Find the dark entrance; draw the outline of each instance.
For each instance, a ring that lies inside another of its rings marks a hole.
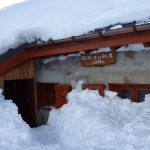
[[[36,125],[35,110],[34,93],[34,79],[23,79],[19,80],[8,80],[4,81],[4,91],[5,99],[12,99],[15,104],[17,105],[18,109],[18,113],[21,114],[22,118],[26,123],[30,125],[30,127],[35,127]]]

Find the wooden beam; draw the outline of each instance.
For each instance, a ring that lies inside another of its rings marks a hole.
[[[99,36],[101,39],[105,39],[105,38],[102,33],[102,31],[101,33],[98,29],[97,32]]]
[[[31,51],[30,54],[30,58],[40,57],[41,56],[52,55],[66,53],[71,53],[80,51],[84,50],[83,51],[91,49],[95,49],[107,47],[114,47],[120,45],[134,44],[138,43],[142,43],[149,42],[150,38],[150,31],[144,31],[139,34],[136,34],[132,33],[112,36],[107,37],[106,39],[102,39],[102,40],[98,38],[99,39],[89,40],[82,43],[79,43],[70,45],[62,46],[63,47],[49,48],[43,49],[39,51]]]
[[[78,42],[74,36],[71,37],[71,38],[74,43],[78,43]]]
[[[133,27],[132,27],[135,34],[138,34],[139,32],[136,28],[135,24],[134,23]]]
[[[89,54],[91,52],[95,50],[96,49],[92,50],[88,50],[84,51],[85,54]]]
[[[29,58],[29,53],[26,51],[24,51],[12,57],[1,62],[0,63],[0,74],[6,71],[7,71],[12,68],[24,62],[25,60],[26,62]]]
[[[57,46],[54,40],[52,39],[50,39],[49,42],[51,42],[54,47],[56,47]]]
[[[143,43],[144,47],[150,47],[150,42],[145,42]]]
[[[114,47],[110,47],[111,51],[115,52],[116,50],[122,47],[123,46],[112,46]]]
[[[64,53],[61,55],[66,56],[70,54],[71,53]]]

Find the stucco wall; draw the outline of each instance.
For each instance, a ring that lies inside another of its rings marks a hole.
[[[55,60],[50,62],[46,64],[43,64],[40,60],[35,66],[35,81],[42,82],[57,82],[65,84],[70,84],[71,80],[73,80],[77,81],[83,78],[86,82],[91,83],[105,83],[107,88],[107,83],[135,83],[146,84],[150,84],[150,51],[142,51],[136,52],[130,51],[132,52],[115,52],[115,64],[106,65],[101,67],[82,67],[80,64],[80,58],[78,57],[71,57],[64,60]],[[47,120],[48,116],[48,111],[40,110],[37,115],[38,117],[38,124],[45,124]]]
[[[75,80],[76,81],[80,78],[85,78],[85,80],[88,80],[88,83],[104,83],[106,84],[110,82],[123,83],[150,83],[150,51],[141,51],[139,52],[116,52],[115,55],[115,64],[106,65],[101,67],[82,67],[80,64],[80,58],[78,57],[71,57],[64,60],[55,60],[50,62],[46,64],[43,64],[40,62],[36,64],[36,80],[39,80],[39,78],[49,81],[48,77],[51,72],[54,75],[50,77],[51,79],[50,81],[54,81],[55,82],[57,81],[61,83],[65,83],[69,84],[71,80]],[[44,70],[44,75],[38,73]],[[47,80],[46,78],[47,75]]]

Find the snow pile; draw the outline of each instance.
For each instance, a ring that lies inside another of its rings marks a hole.
[[[49,145],[45,143],[45,144],[41,142],[41,143],[37,140],[37,136],[35,136],[37,132],[33,132],[31,128],[23,121],[20,115],[19,113],[18,115],[18,109],[16,105],[11,101],[13,100],[5,100],[3,96],[2,95],[2,91],[0,88],[0,150],[41,150],[60,150],[58,145],[55,145],[53,141],[53,145],[49,143]],[[43,133],[43,130],[40,132]],[[48,139],[52,141],[50,138]]]
[[[68,103],[59,110],[53,109],[49,117],[48,124],[52,124],[53,120],[52,116],[55,115],[58,119],[54,121],[53,125],[55,128],[55,135],[58,142],[61,146],[63,150],[121,150],[140,150],[149,150],[150,148],[150,102],[150,95],[146,95],[144,102],[138,103],[134,103],[127,99],[122,99],[116,96],[111,98],[109,98],[111,94],[107,97],[101,97],[96,90],[80,90],[79,86],[67,95]]]
[[[119,93],[108,90],[105,90],[105,96],[106,96],[110,98],[112,98],[118,95],[118,94]]]
[[[21,117],[18,113],[16,105],[10,100],[4,100],[4,98],[1,94],[3,90],[0,90],[0,150],[68,150],[134,150],[149,150],[150,148],[150,94],[145,96],[145,101],[140,103],[134,103],[127,99],[122,99],[115,95],[116,96],[111,97],[113,93],[108,92],[106,97],[101,97],[97,90],[81,90],[82,82],[79,82],[74,90],[73,90],[67,95],[68,103],[64,105],[61,109],[53,109],[50,113],[49,119],[47,124],[37,128],[32,129],[23,121]]]

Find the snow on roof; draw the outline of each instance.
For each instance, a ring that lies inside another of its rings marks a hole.
[[[27,1],[10,6],[0,10],[0,18],[1,22],[0,27],[0,54],[3,54],[11,48],[14,48],[22,44],[29,43],[33,42],[36,39],[40,39],[43,41],[47,41],[52,38],[54,40],[59,39],[85,34],[96,29],[103,29],[107,27],[111,27],[118,24],[120,29],[120,25],[136,21],[137,24],[145,23],[149,22],[150,15],[149,12],[150,6],[149,1],[145,0],[113,0],[113,2],[110,0],[91,0],[93,1],[87,0],[76,0],[74,1],[66,0],[62,2],[61,0],[46,0],[42,1],[32,0],[27,0]]]

